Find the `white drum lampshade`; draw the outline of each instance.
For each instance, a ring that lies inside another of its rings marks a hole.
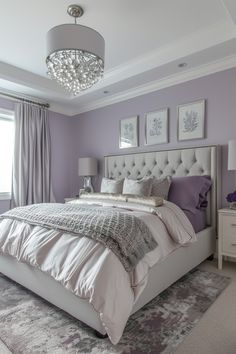
[[[88,157],[84,157],[86,158],[79,158],[78,165],[78,175],[84,177],[84,188],[86,192],[93,192],[94,190],[91,181],[91,177],[97,175],[97,160],[94,158]]]
[[[236,170],[236,140],[230,140],[228,144],[228,170]]]
[[[101,34],[92,28],[77,24],[76,20],[83,15],[84,11],[79,5],[74,4],[69,6],[67,11],[67,13],[75,19],[75,24],[63,24],[52,28],[47,34],[47,53],[46,62],[48,70],[48,74],[50,78],[55,80],[68,91],[73,94],[76,95],[92,86],[103,77],[104,68],[105,42]]]

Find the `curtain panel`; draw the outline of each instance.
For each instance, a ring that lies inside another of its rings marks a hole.
[[[16,104],[15,115],[15,142],[13,162],[12,202],[12,207],[21,206],[38,203],[55,201],[52,190],[51,179],[51,149],[50,130],[48,118],[48,113],[47,109],[38,106],[25,103]]]

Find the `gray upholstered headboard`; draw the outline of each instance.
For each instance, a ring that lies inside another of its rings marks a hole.
[[[151,152],[135,153],[124,155],[105,156],[105,177],[112,178],[117,178],[128,177],[134,179],[141,178],[145,176],[152,175],[158,178],[163,177],[168,175],[175,176],[202,175],[210,175],[213,183],[210,197],[210,201],[208,209],[208,223],[215,227],[216,227],[217,211],[220,201],[220,146],[209,146],[205,147],[188,148]]]

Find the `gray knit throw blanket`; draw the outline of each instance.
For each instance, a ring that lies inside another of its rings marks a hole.
[[[0,218],[7,218],[24,221],[30,224],[59,230],[76,234],[81,237],[85,236],[101,243],[114,252],[121,262],[127,272],[131,271],[143,257],[147,253],[155,248],[157,244],[146,224],[141,220],[135,216],[112,208],[107,208],[95,206],[83,206],[79,205],[50,203],[51,204],[36,204],[28,206],[20,207],[11,210],[1,215]]]

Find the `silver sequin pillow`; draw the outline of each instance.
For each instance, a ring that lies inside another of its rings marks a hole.
[[[154,177],[152,185],[151,196],[153,196],[160,197],[166,200],[168,199],[168,195],[171,183],[171,177],[169,176],[166,177],[158,179]]]

